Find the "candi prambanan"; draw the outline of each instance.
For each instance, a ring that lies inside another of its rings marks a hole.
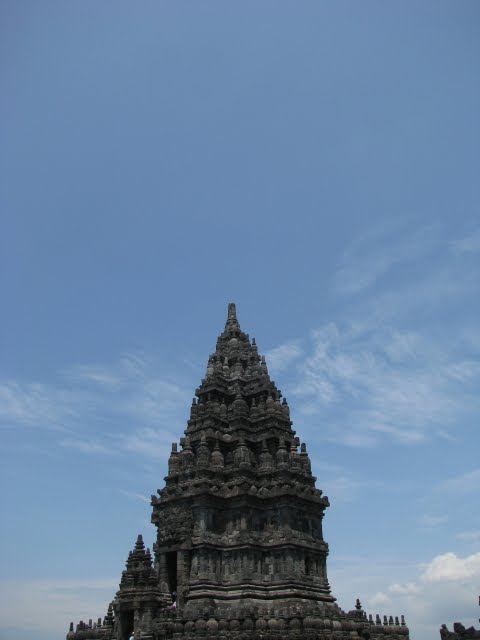
[[[136,640],[188,640],[214,636],[220,640],[275,640],[295,638],[309,640],[381,639],[408,640],[410,634],[402,616],[367,616],[358,599],[352,611],[345,612],[336,604],[327,577],[328,545],[323,538],[322,520],[329,501],[316,486],[307,449],[292,428],[288,404],[269,375],[264,356],[260,356],[255,341],[240,329],[234,304],[229,304],[225,329],[218,338],[215,351],[209,358],[205,376],[195,393],[184,437],[172,445],[164,487],[152,496],[152,523],[158,528],[152,555],[139,536],[127,559],[118,590],[103,620],[71,623],[67,639],[128,640],[133,634]]]

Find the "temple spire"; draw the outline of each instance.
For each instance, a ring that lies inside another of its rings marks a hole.
[[[228,310],[226,323],[225,328],[225,333],[229,333],[230,331],[241,330],[237,319],[236,312],[236,304],[232,302],[228,304]]]

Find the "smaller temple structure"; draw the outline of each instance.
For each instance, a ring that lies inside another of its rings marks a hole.
[[[455,640],[480,639],[480,629],[476,629],[472,626],[468,628],[465,628],[464,625],[459,622],[455,622],[453,625],[453,632],[448,630],[447,626],[444,624],[442,624],[440,631],[441,640]],[[478,604],[480,605],[480,595]],[[479,620],[480,623],[480,617]]]

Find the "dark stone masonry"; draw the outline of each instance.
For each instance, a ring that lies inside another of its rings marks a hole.
[[[292,428],[288,404],[269,376],[266,363],[253,340],[239,328],[234,304],[229,305],[225,329],[218,339],[215,352],[209,357],[206,374],[196,392],[184,437],[172,445],[165,485],[152,500],[152,523],[158,528],[152,556],[139,535],[134,548],[129,554],[119,587],[103,621],[71,624],[67,639],[128,640],[133,631],[136,639],[192,640],[201,637],[274,640],[293,638],[311,640],[381,639],[406,640],[410,634],[402,616],[367,617],[358,599],[352,611],[343,612],[332,595],[327,576],[328,545],[323,538],[322,520],[329,501],[316,486],[307,449]]]
[[[446,625],[442,624],[440,632],[441,640],[459,640],[476,639],[480,640],[480,629],[476,630],[473,626],[465,629],[464,625],[456,621],[453,625],[453,631],[449,631]],[[480,605],[480,595],[478,604]]]

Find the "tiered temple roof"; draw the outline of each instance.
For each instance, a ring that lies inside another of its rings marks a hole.
[[[316,486],[306,445],[300,441],[292,427],[288,404],[270,377],[264,357],[259,354],[255,341],[240,329],[234,304],[229,304],[225,329],[218,338],[215,351],[209,358],[205,375],[195,393],[184,437],[172,445],[165,485],[152,498],[152,522],[158,528],[154,550],[154,564],[140,537],[130,555],[113,605],[114,621],[108,630],[96,629],[97,637],[126,640],[134,629],[138,638],[173,638],[189,640],[208,634],[245,640],[299,637],[343,639],[357,637],[376,639],[387,636],[393,640],[409,638],[403,617],[367,617],[358,600],[355,608],[347,613],[340,609],[331,593],[327,575],[328,546],[323,538],[322,520],[329,501]],[[75,633],[72,626],[69,638],[91,637],[80,628]]]

